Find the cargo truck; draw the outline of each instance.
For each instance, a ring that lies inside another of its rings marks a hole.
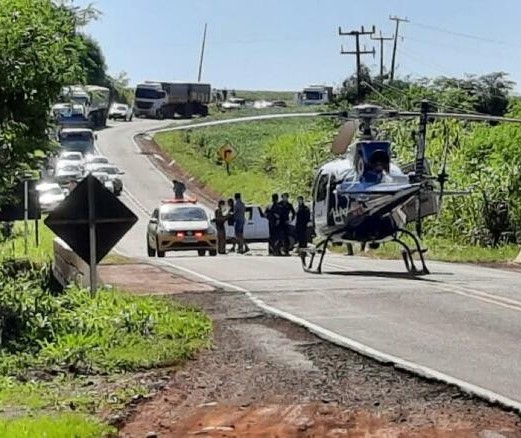
[[[134,107],[134,116],[139,117],[144,116],[158,119],[169,118],[174,118],[176,114],[185,118],[191,118],[195,113],[203,117],[208,116],[208,105],[211,99],[211,85],[202,83],[174,82],[163,82],[145,81],[144,83],[138,84],[135,90]]]
[[[80,105],[84,108],[84,118],[87,120],[81,121],[84,125],[93,129],[100,128],[105,128],[111,103],[111,92],[109,88],[92,85],[76,85],[74,86],[67,86],[62,89],[62,102],[67,103],[74,107]],[[74,122],[66,119],[62,124],[67,124],[68,121]],[[79,119],[76,123],[80,123]]]

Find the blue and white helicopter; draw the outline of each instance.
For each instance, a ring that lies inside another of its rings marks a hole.
[[[448,118],[477,121],[521,123],[520,119],[481,115],[434,112],[428,101],[422,101],[420,112],[385,110],[378,106],[365,104],[354,107],[351,112],[335,113],[321,113],[321,115],[339,116],[346,121],[333,145],[333,152],[344,156],[340,159],[326,163],[318,171],[314,182],[312,215],[316,234],[319,238],[319,243],[299,252],[305,272],[321,273],[323,260],[329,243],[346,244],[351,245],[357,243],[374,249],[384,242],[394,241],[403,247],[402,254],[407,271],[415,276],[429,273],[424,257],[425,250],[420,243],[422,219],[440,212],[443,194],[461,194],[466,192],[444,192],[444,186],[447,179],[444,162],[441,174],[432,176],[425,156],[427,124],[431,119]],[[382,119],[410,118],[419,116],[419,123],[415,162],[401,168],[391,161],[391,144],[387,141],[376,140],[372,123]],[[407,224],[416,222],[416,234],[405,228]],[[410,237],[414,243],[413,249],[403,239],[404,235]],[[414,261],[415,253],[419,257],[421,268],[417,268]],[[313,270],[316,254],[320,254],[318,266]],[[358,128],[361,132],[359,139],[352,142]]]

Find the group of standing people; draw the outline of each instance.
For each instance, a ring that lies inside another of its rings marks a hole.
[[[215,220],[217,232],[217,250],[219,254],[226,254],[226,223],[234,228],[234,237],[232,240],[232,246],[229,252],[235,252],[236,245],[238,254],[243,254],[249,251],[250,249],[244,239],[244,231],[246,207],[241,198],[241,193],[235,193],[233,200],[231,197],[226,203],[224,200],[220,200],[215,211]]]
[[[297,210],[289,200],[289,193],[283,193],[279,201],[279,195],[275,193],[272,197],[272,203],[264,210],[269,226],[269,254],[277,256],[288,255],[292,249],[290,244],[291,230],[290,224],[296,219],[294,235],[299,249],[306,248],[308,243],[308,225],[311,219],[311,213],[302,196],[297,197]],[[244,238],[244,229],[246,218],[246,208],[240,193],[236,193],[234,197],[226,201],[220,200],[215,211],[215,220],[217,235],[217,250],[219,254],[226,254],[226,224],[233,227],[235,236],[231,239],[232,245],[229,252],[235,252],[236,248],[238,253],[243,254],[250,250]],[[186,187],[183,182],[172,180],[175,199],[183,199]]]
[[[306,248],[308,241],[308,224],[311,218],[310,208],[305,205],[302,195],[297,198],[298,205],[296,211],[289,199],[289,193],[282,194],[282,198],[279,202],[279,194],[272,194],[272,203],[266,208],[265,212],[269,225],[269,254],[277,256],[285,255],[289,255],[291,250],[290,243],[290,223],[296,219],[295,226],[295,235],[299,249]]]

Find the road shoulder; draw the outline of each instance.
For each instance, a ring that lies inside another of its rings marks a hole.
[[[203,290],[199,284],[185,279],[187,288],[195,291],[182,293],[180,285],[172,294],[175,300],[200,308],[212,317],[214,328],[213,347],[203,352],[183,369],[169,371],[167,384],[153,397],[134,407],[121,430],[120,437],[144,436],[151,432],[161,436],[188,436],[195,434],[224,437],[241,436],[348,436],[355,432],[394,436],[405,433],[409,436],[433,437],[460,434],[472,436],[494,432],[503,436],[516,436],[521,433],[519,417],[475,399],[448,385],[429,382],[326,342],[287,321],[267,315],[258,308],[243,293]],[[123,266],[118,275],[124,279],[125,269],[134,271],[135,267]],[[181,285],[181,279],[176,276],[174,280]]]

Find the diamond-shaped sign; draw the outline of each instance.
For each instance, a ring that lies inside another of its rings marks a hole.
[[[63,202],[50,213],[44,222],[54,233],[68,244],[72,250],[88,264],[90,264],[90,246],[89,233],[90,225],[95,224],[96,246],[96,263],[99,263],[118,242],[132,227],[138,220],[135,214],[130,210],[96,178],[89,174],[77,186]],[[89,218],[89,183],[92,191],[91,196],[94,206],[92,218]]]

